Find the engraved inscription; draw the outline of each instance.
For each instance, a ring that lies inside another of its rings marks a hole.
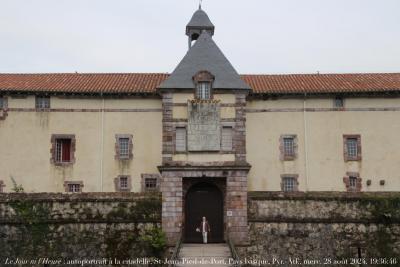
[[[221,134],[220,117],[220,106],[218,102],[212,101],[188,101],[188,151],[220,151],[220,138]]]

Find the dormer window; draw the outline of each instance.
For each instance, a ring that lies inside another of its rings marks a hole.
[[[211,97],[211,83],[209,82],[199,82],[197,85],[197,98],[203,100],[210,99]]]
[[[212,91],[211,93],[212,88],[212,84],[214,80],[214,77],[210,72],[206,71],[199,71],[193,78],[196,88],[196,98],[202,100],[207,100],[212,98]]]

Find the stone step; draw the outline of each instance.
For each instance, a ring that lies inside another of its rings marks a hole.
[[[216,267],[229,266],[229,259],[231,256],[230,250],[227,244],[182,244],[182,246],[179,255],[179,259],[181,263],[175,266],[180,267],[184,267],[189,266],[193,267],[200,266],[206,267],[209,266]]]

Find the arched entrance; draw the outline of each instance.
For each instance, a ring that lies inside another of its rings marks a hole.
[[[196,232],[196,228],[200,226],[201,219],[204,215],[209,222],[211,230],[208,240],[209,243],[216,243],[223,242],[223,195],[219,188],[213,184],[208,182],[200,182],[194,185],[187,191],[185,202],[185,237],[183,241],[193,243],[202,243],[202,233]]]

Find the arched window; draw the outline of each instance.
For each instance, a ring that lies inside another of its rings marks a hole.
[[[212,97],[212,84],[214,80],[214,77],[210,72],[206,71],[199,71],[193,78],[196,88],[196,98],[199,99],[204,100],[211,99]]]

